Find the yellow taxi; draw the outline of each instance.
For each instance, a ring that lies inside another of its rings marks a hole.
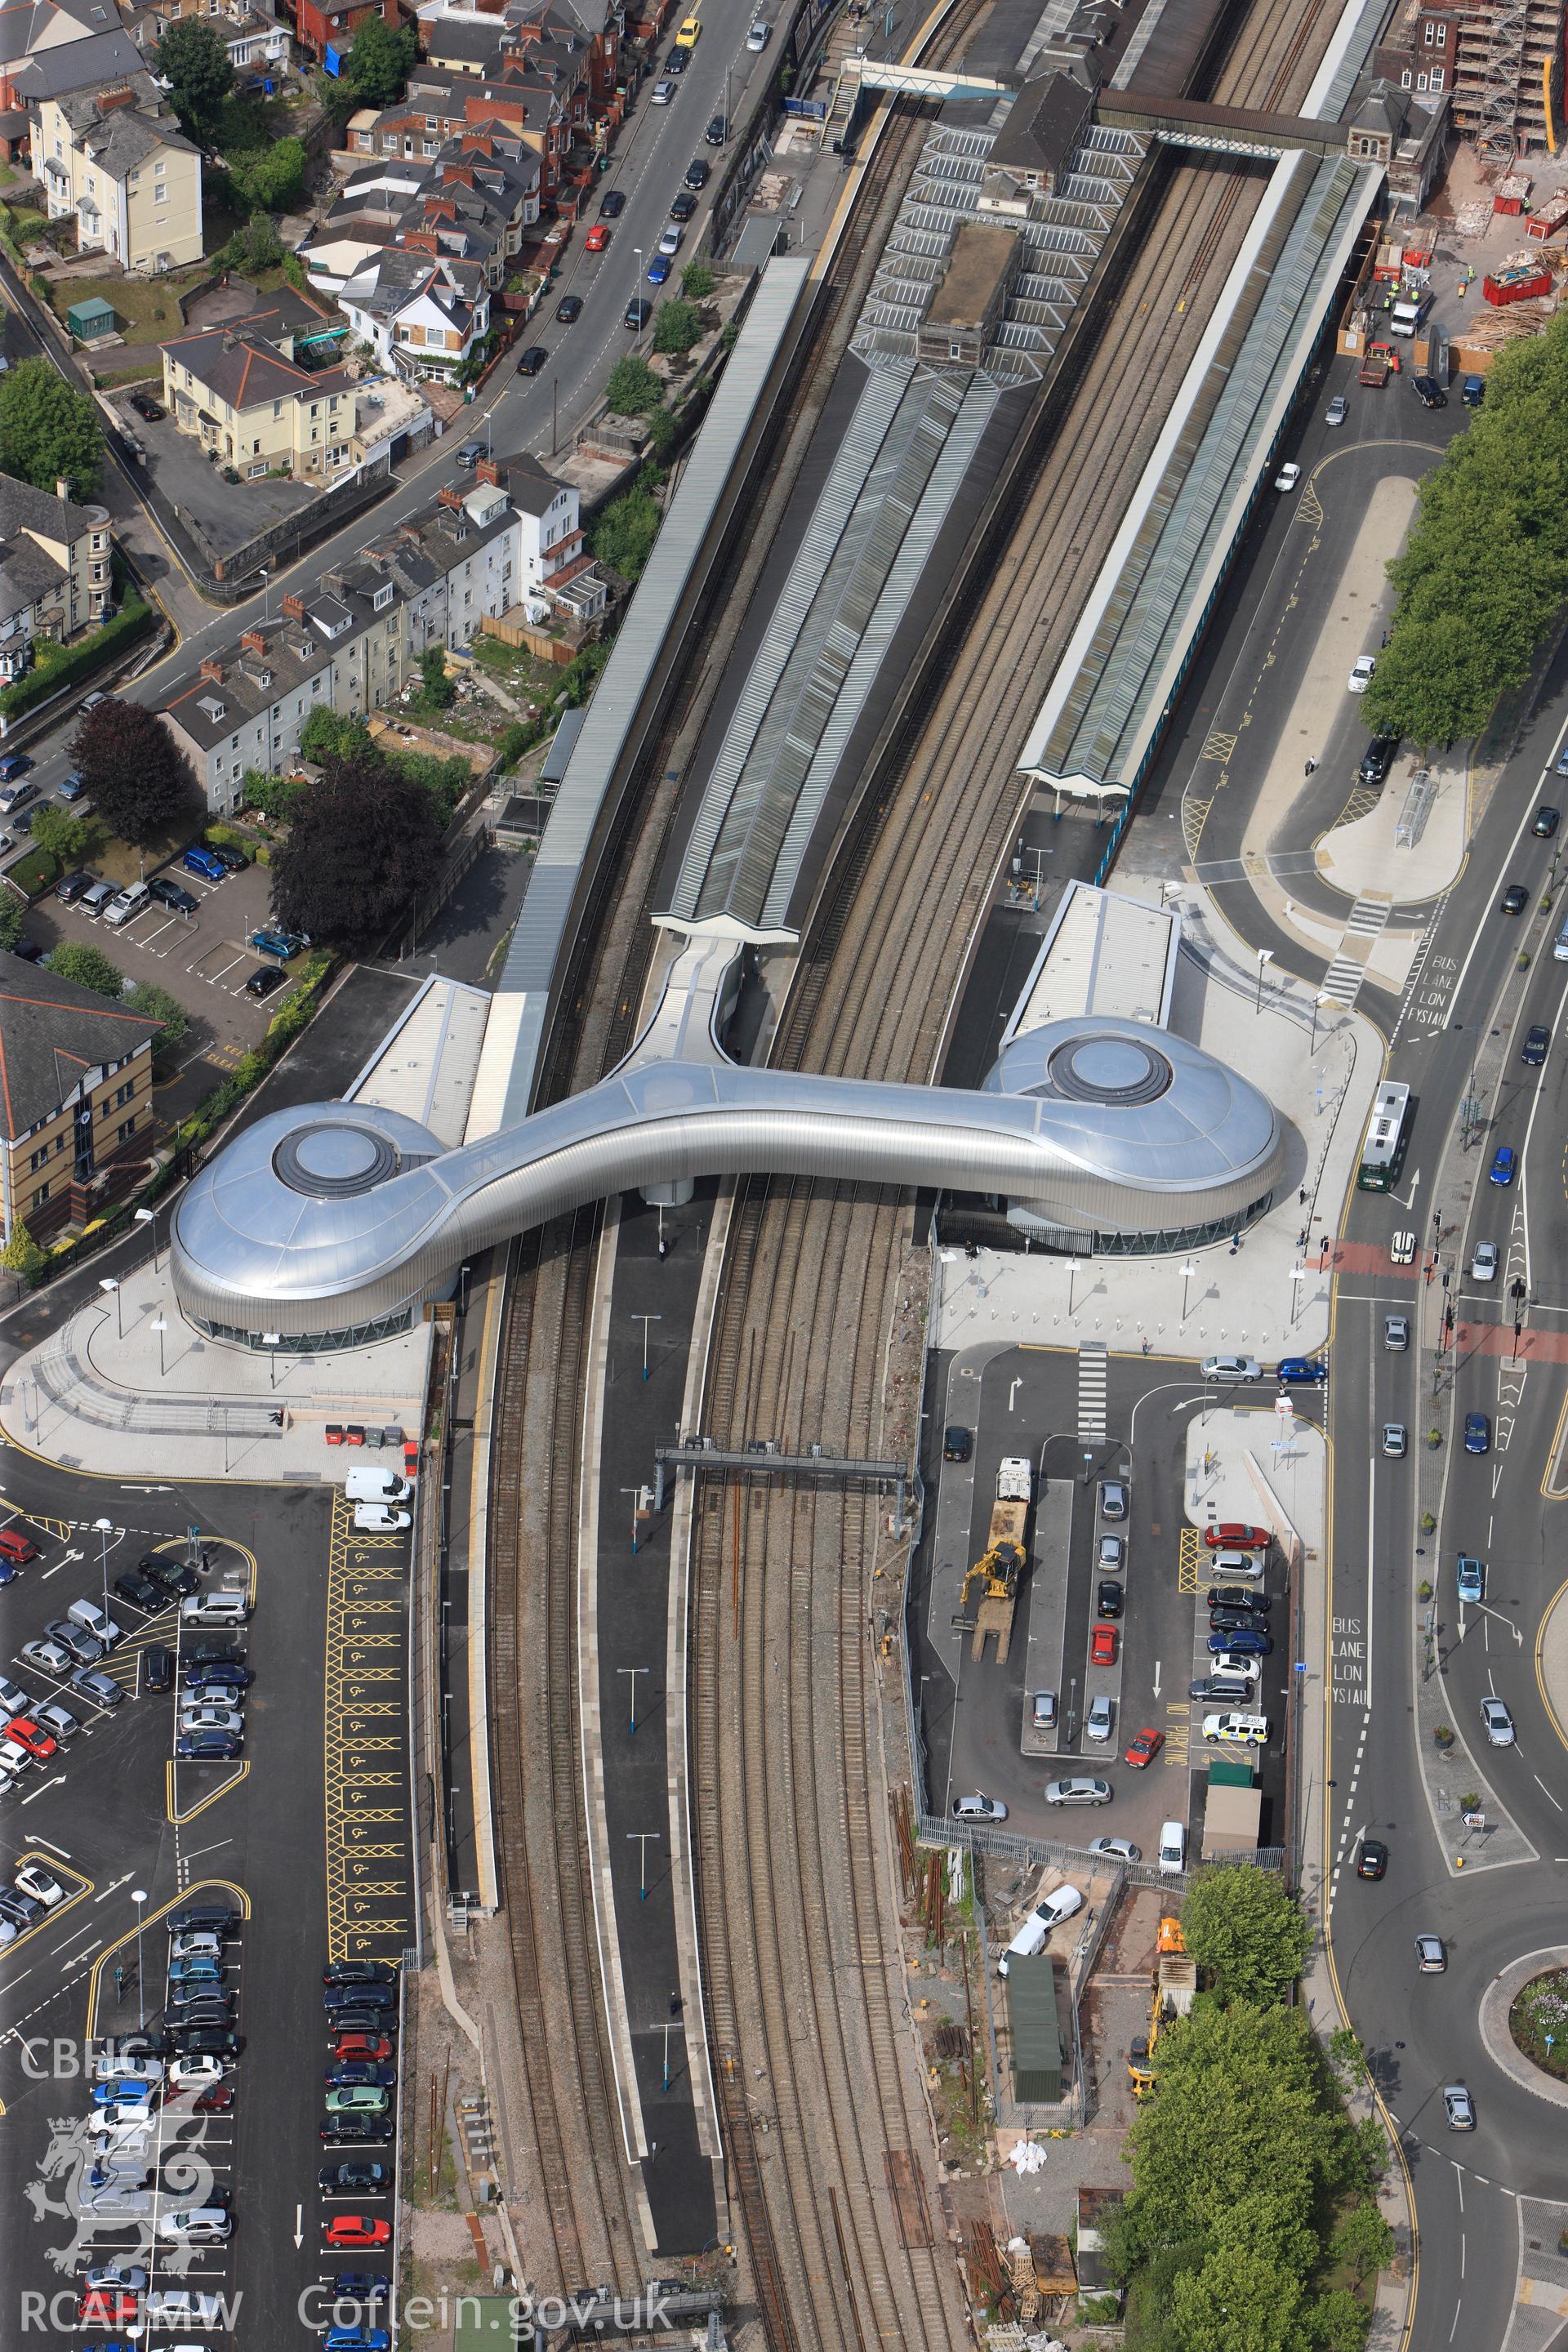
[[[695,47],[700,36],[702,27],[699,15],[693,14],[687,16],[681,24],[676,37],[676,46],[690,50]]]

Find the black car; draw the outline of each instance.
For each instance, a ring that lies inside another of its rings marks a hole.
[[[1232,1675],[1219,1674],[1196,1678],[1189,1685],[1189,1697],[1193,1699],[1206,1699],[1243,1706],[1249,1704],[1253,1695],[1253,1686],[1247,1679]]]
[[[685,185],[689,190],[700,192],[705,187],[710,175],[711,167],[704,159],[694,159],[689,165],[684,175]]]
[[[171,1936],[187,1932],[204,1932],[216,1934],[222,1937],[237,1933],[241,1923],[241,1916],[229,1902],[216,1898],[207,1900],[195,1899],[166,1917],[164,1924]]]
[[[240,1756],[243,1739],[239,1734],[223,1730],[205,1729],[177,1734],[174,1746],[174,1756],[177,1760],[233,1760]]]
[[[1381,1880],[1385,1874],[1388,1862],[1388,1848],[1381,1841],[1363,1837],[1357,1858],[1356,1870],[1358,1877],[1370,1880]]]
[[[642,331],[653,319],[654,304],[645,298],[635,297],[628,302],[624,316],[624,324],[635,331]]]
[[[679,76],[686,71],[690,61],[690,51],[679,46],[674,47],[663,64],[662,72],[668,76]]]
[[[1545,1061],[1551,1040],[1551,1030],[1547,1024],[1538,1024],[1531,1025],[1521,1049],[1521,1061],[1528,1066],[1541,1066]]]
[[[610,221],[619,218],[625,211],[627,199],[624,190],[611,189],[605,193],[599,207],[599,218]]]
[[[116,1593],[144,1613],[150,1614],[161,1611],[169,1605],[169,1597],[162,1588],[136,1573],[128,1572],[116,1577],[113,1588]]]
[[[150,894],[155,900],[173,910],[188,915],[196,913],[199,904],[195,897],[176,882],[165,876],[156,876],[148,885]]]
[[[1531,833],[1535,837],[1549,838],[1554,835],[1560,821],[1559,811],[1554,807],[1548,804],[1542,804],[1537,809],[1531,826]]]
[[[340,2036],[352,2032],[383,2035],[395,2034],[398,2023],[395,2011],[361,2005],[331,2010],[326,2020],[327,2031],[334,2045]]]
[[[395,1982],[396,1971],[388,1962],[364,1959],[349,1959],[327,1965],[322,1974],[322,1984],[328,1987],[374,1985],[386,1986]]]
[[[326,2144],[386,2146],[393,2139],[393,2124],[390,2116],[345,2115],[326,2116],[319,2127],[319,2138]]]
[[[679,224],[689,221],[697,210],[697,198],[689,190],[681,190],[673,199],[669,207],[669,217]]]
[[[1266,1594],[1255,1591],[1249,1587],[1223,1586],[1211,1588],[1208,1596],[1210,1607],[1226,1607],[1266,1615],[1271,1607],[1271,1599]]]
[[[185,1597],[199,1590],[199,1579],[195,1571],[170,1555],[149,1553],[142,1556],[137,1564],[137,1571],[160,1586],[172,1596]]]
[[[584,305],[584,298],[574,295],[567,295],[557,304],[555,315],[559,322],[566,324],[574,323],[581,315]]]
[[[1445,408],[1447,404],[1447,394],[1438,384],[1435,377],[1428,373],[1417,373],[1412,379],[1413,388],[1423,405],[1430,409]]]
[[[376,2011],[396,2009],[397,2004],[395,1989],[391,1985],[373,1983],[349,1986],[328,1986],[323,1992],[323,2006],[330,2018],[335,2018],[345,2009]]]
[[[1209,1621],[1210,1633],[1260,1630],[1258,1620],[1252,1612],[1226,1607],[1211,1608]]]
[[[44,950],[39,943],[28,938],[19,939],[11,951],[19,960],[30,962],[38,962],[42,958]]]
[[[57,887],[56,897],[64,904],[73,904],[100,878],[89,870],[83,869],[73,873],[63,878]]]
[[[174,1653],[166,1647],[155,1645],[147,1647],[142,1654],[142,1676],[143,1688],[150,1692],[165,1692],[173,1688],[174,1677]]]
[[[182,1661],[186,1665],[243,1663],[247,1651],[221,1639],[210,1637],[197,1637],[183,1643]]]
[[[973,1433],[965,1426],[954,1424],[947,1427],[944,1433],[943,1447],[944,1458],[950,1462],[961,1463],[968,1461],[973,1454]]]
[[[549,358],[547,347],[534,345],[524,350],[518,359],[516,373],[521,375],[531,377],[537,376]]]
[[[1106,1579],[1100,1581],[1098,1587],[1097,1612],[1101,1618],[1119,1619],[1122,1609],[1122,1588],[1116,1580]]]
[[[137,414],[147,423],[161,421],[165,416],[165,411],[158,402],[144,393],[134,393],[130,395],[130,404]]]
[[[1528,906],[1529,892],[1523,885],[1510,884],[1505,890],[1500,903],[1500,911],[1505,915],[1516,917],[1523,913]]]
[[[1385,780],[1397,748],[1399,738],[1381,734],[1371,740],[1360,764],[1358,773],[1360,782],[1367,785],[1380,783]]]
[[[320,2191],[328,2196],[364,2193],[380,2194],[392,2187],[392,2175],[387,2166],[377,2161],[361,2158],[344,2160],[321,2167],[318,2177]]]
[[[140,2056],[167,2058],[176,2053],[178,2046],[172,2033],[157,2029],[142,2029],[113,2036],[113,2050],[116,2056],[125,2058]]]
[[[727,121],[723,113],[716,113],[710,119],[704,132],[705,141],[710,145],[721,147],[725,144],[728,135]]]
[[[279,987],[284,985],[289,976],[282,969],[275,966],[262,967],[251,974],[245,983],[245,992],[259,999],[264,998]]]
[[[186,2025],[179,2028],[172,2034],[158,2037],[184,2056],[212,2056],[232,2061],[239,2055],[244,2046],[240,2036],[235,2032],[216,2027]]]

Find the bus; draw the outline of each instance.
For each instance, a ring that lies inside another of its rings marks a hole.
[[[1403,1160],[1410,1122],[1410,1087],[1404,1083],[1384,1082],[1378,1088],[1361,1156],[1357,1182],[1359,1189],[1382,1192],[1389,1191],[1397,1178]]]

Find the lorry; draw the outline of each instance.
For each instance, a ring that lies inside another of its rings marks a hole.
[[[1391,370],[1389,357],[1382,347],[1371,345],[1363,357],[1358,373],[1358,381],[1363,386],[1381,389],[1386,384]]]
[[[999,1465],[996,1492],[989,1523],[986,1549],[966,1572],[960,1593],[960,1612],[965,1607],[973,1586],[979,1581],[984,1587],[980,1607],[974,1621],[972,1656],[977,1661],[984,1655],[985,1641],[992,1633],[997,1636],[996,1664],[1006,1662],[1018,1583],[1027,1559],[1026,1528],[1033,1495],[1032,1466],[1027,1457],[1005,1457]],[[961,1612],[954,1624],[968,1627]]]
[[[1395,336],[1409,338],[1414,336],[1431,306],[1432,298],[1429,291],[1399,296],[1393,303],[1390,317],[1390,331]]]

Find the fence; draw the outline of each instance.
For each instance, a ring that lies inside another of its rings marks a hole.
[[[447,902],[483,851],[494,845],[495,829],[488,824],[475,826],[458,843],[437,883],[416,900],[413,922],[398,941],[389,945],[385,952],[401,961],[417,951],[419,940],[436,914]]]

